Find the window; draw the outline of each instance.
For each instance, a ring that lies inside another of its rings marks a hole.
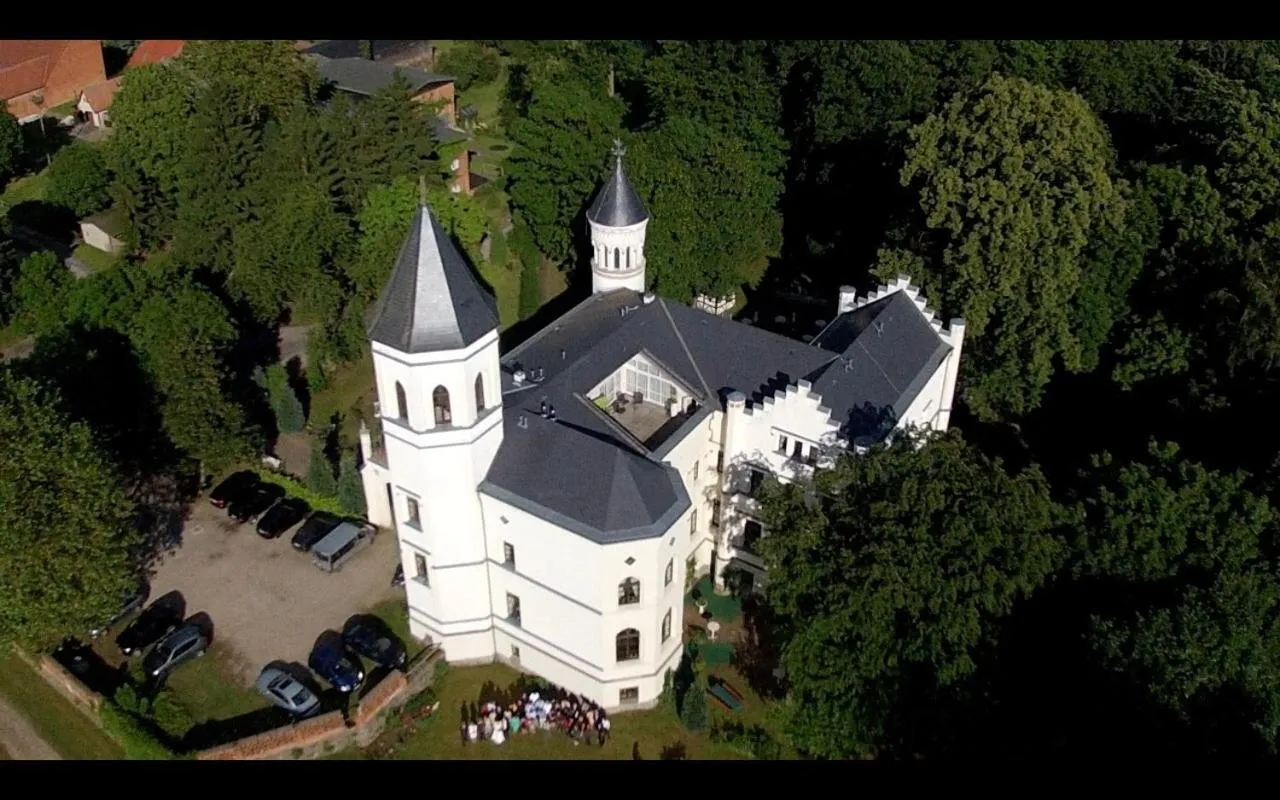
[[[664,643],[670,638],[672,622],[672,611],[668,610],[663,618],[661,632],[661,641]]]
[[[398,419],[405,422],[408,420],[406,395],[403,386],[397,381],[395,387]]]
[[[691,513],[690,518],[690,535],[692,536],[696,535],[697,531],[697,512],[695,508]]]
[[[796,460],[801,460],[803,456],[803,442],[799,441],[795,441],[793,446],[792,457]]]
[[[700,462],[696,460],[693,466],[692,479],[695,483],[699,477],[699,470]]]
[[[433,392],[432,398],[436,425],[443,425],[451,423],[451,411],[449,393],[443,386],[437,386]]]
[[[743,549],[749,552],[754,552],[754,546],[761,537],[763,533],[762,525],[758,521],[752,520],[747,520],[744,525],[743,538]]]
[[[520,601],[518,597],[510,593],[506,594],[507,608],[507,622],[516,626],[521,626],[521,620]]]
[[[638,702],[639,698],[639,691],[638,687],[628,687],[630,688],[621,689],[619,693],[619,699],[621,705],[634,704]]]
[[[637,629],[625,629],[616,636],[616,660],[620,662],[640,659],[640,635]]]
[[[640,600],[640,583],[638,579],[632,578],[628,578],[618,585],[618,599],[619,605],[639,604]]]
[[[717,454],[717,458],[716,469],[717,473],[723,472],[724,466],[725,454],[723,450],[719,450]]]
[[[755,497],[765,477],[765,475],[763,471],[752,468],[749,474],[749,494]]]
[[[631,266],[630,249],[629,247],[626,251],[626,266],[629,270]]]
[[[427,562],[425,556],[421,554],[414,554],[415,572],[416,577],[423,583],[429,586],[429,580]]]
[[[673,579],[674,573],[674,562],[672,558],[668,563],[666,567],[664,581],[664,586],[670,585]]]
[[[511,644],[510,647],[510,656],[512,660],[518,661],[520,658],[520,651],[518,646]]]
[[[421,526],[419,505],[417,500],[413,498],[406,498],[407,510],[408,510],[407,521],[412,526],[420,528]]]
[[[721,500],[718,498],[712,500],[712,511],[711,518],[709,522],[710,526],[714,528],[718,528],[720,524],[721,512]]]
[[[504,542],[503,545],[504,565],[515,570],[516,562],[514,546],[509,543]]]
[[[777,452],[785,455],[787,451],[788,437],[784,435],[779,435],[778,442]]]
[[[620,269],[620,251],[617,247],[614,250],[614,269],[616,270]]]
[[[483,381],[482,375],[477,374],[475,381],[474,387],[476,410],[478,416],[485,408],[485,403]]]

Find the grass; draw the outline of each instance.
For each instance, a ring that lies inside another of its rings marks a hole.
[[[576,745],[565,735],[550,731],[518,736],[499,747],[486,742],[461,744],[458,733],[461,704],[484,701],[487,687],[508,688],[520,678],[519,673],[503,664],[478,667],[451,668],[437,682],[434,688],[441,705],[440,712],[427,720],[419,731],[409,735],[393,757],[400,759],[536,759],[567,760],[632,759],[634,745],[642,759],[659,759],[665,749],[683,747],[687,758],[695,759],[739,759],[744,757],[732,748],[712,741],[706,733],[695,734],[684,730],[673,713],[664,708],[613,715],[611,737],[604,747],[589,744]],[[711,716],[716,718],[717,711],[712,700]]]
[[[195,723],[231,718],[267,707],[267,701],[252,689],[244,687],[238,677],[226,648],[219,643],[215,643],[205,656],[186,663],[172,673],[166,683],[177,701],[188,711]]]
[[[689,597],[689,602],[693,604],[695,595],[707,603],[707,609],[714,618],[728,622],[736,621],[741,615],[741,604],[733,596],[716,594],[710,577],[705,576],[697,582]]]
[[[5,204],[12,207],[24,202],[45,200],[47,192],[47,169],[9,182],[0,198]]]
[[[26,336],[14,327],[8,327],[0,328],[0,348],[6,348],[23,340]]]
[[[101,250],[86,243],[82,243],[75,248],[72,255],[82,261],[94,272],[104,271],[117,265],[121,261],[118,256]]]
[[[359,360],[342,366],[334,370],[325,389],[312,395],[310,399],[309,422],[313,429],[323,431],[334,414],[340,415],[342,422],[340,435],[344,443],[355,441],[358,432],[360,412],[372,419],[372,405],[374,398],[374,373],[371,353],[366,351]]]
[[[368,612],[381,619],[398,638],[405,644],[407,657],[411,659],[424,649],[425,645],[410,633],[406,606],[403,598],[393,597],[382,602],[370,609]]]
[[[0,694],[16,709],[25,716],[41,737],[66,759],[111,760],[124,758],[123,750],[82,713],[52,688],[23,661],[11,652],[4,652],[0,657]]]

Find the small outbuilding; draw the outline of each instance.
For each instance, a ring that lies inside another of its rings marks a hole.
[[[128,225],[124,211],[114,208],[94,214],[83,219],[80,223],[81,236],[85,243],[95,248],[114,255],[122,255],[126,249],[125,239]]]
[[[77,101],[76,108],[83,118],[98,128],[104,128],[109,126],[109,109],[119,85],[119,79],[112,79],[90,85],[82,91]]]

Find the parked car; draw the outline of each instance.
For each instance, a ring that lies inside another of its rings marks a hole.
[[[261,673],[255,684],[258,691],[275,705],[299,717],[310,715],[320,708],[319,698],[305,686],[280,668],[267,666]]]
[[[260,482],[258,476],[253,472],[248,470],[235,473],[224,480],[213,489],[209,496],[210,502],[219,509],[223,509],[239,501],[255,488]]]
[[[342,521],[338,516],[326,512],[318,511],[313,513],[291,539],[292,546],[299,551],[307,552]]]
[[[371,615],[357,615],[350,618],[342,630],[342,638],[346,646],[358,654],[371,660],[381,666],[393,669],[403,669],[407,660],[407,654],[404,646],[379,618]]]
[[[195,624],[187,623],[170,634],[148,653],[143,662],[144,670],[150,679],[160,679],[185,662],[205,654],[210,643],[202,630]]]
[[[274,539],[304,519],[310,510],[309,504],[298,498],[287,497],[279,501],[273,506],[260,518],[257,528],[257,533],[261,536],[268,539]]]
[[[139,610],[145,603],[149,595],[150,587],[143,582],[137,589],[124,600],[119,611],[99,627],[88,631],[89,638],[96,638],[105,633],[127,617]]]
[[[365,676],[358,660],[348,653],[339,636],[324,636],[312,652],[309,665],[319,676],[341,692],[348,693],[358,690]]]
[[[261,483],[237,502],[231,504],[228,513],[237,523],[243,523],[255,521],[271,508],[285,493],[283,488],[274,484]]]
[[[124,655],[129,656],[135,655],[172,632],[182,621],[185,614],[185,604],[176,592],[172,592],[158,599],[134,619],[115,639],[116,644]]]
[[[377,530],[372,524],[347,521],[342,522],[312,547],[313,562],[320,570],[331,573],[339,571],[348,559],[358,551],[371,543]]]

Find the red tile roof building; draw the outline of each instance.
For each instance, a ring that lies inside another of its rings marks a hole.
[[[76,102],[85,88],[106,80],[100,40],[0,40],[0,99],[6,100],[9,113],[23,121],[35,119],[45,110],[70,102]]]
[[[143,40],[134,51],[126,64],[126,68],[149,64],[160,63],[175,58],[180,55],[185,44],[185,40]]]

